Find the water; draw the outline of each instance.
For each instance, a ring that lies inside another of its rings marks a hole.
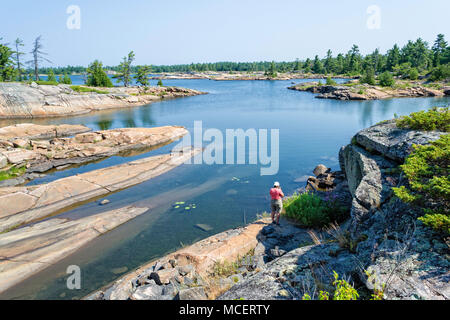
[[[275,180],[280,181],[285,193],[289,194],[305,184],[303,177],[310,174],[317,164],[322,163],[334,169],[339,169],[337,156],[340,147],[350,142],[352,136],[359,130],[383,120],[436,106],[448,105],[450,98],[408,98],[377,101],[343,101],[315,99],[313,94],[287,90],[292,81],[225,81],[197,80],[165,80],[163,84],[180,86],[210,92],[206,95],[164,101],[141,107],[103,112],[67,118],[35,119],[35,123],[57,123],[83,124],[95,129],[107,129],[125,127],[147,127],[167,125],[183,125],[192,132],[195,120],[203,120],[203,128],[234,129],[280,129],[280,168],[277,176],[261,176],[259,165],[183,165],[161,176],[141,184],[108,196],[110,203],[106,206],[98,206],[98,199],[66,211],[62,215],[74,219],[131,204],[150,207],[148,212],[100,237],[70,256],[4,293],[0,298],[43,299],[72,299],[81,297],[119,277],[123,273],[114,273],[114,269],[127,267],[129,271],[150,260],[154,259],[185,245],[230,228],[239,226],[256,218],[257,213],[268,211],[268,189]],[[138,155],[118,156],[79,167],[53,173],[32,183],[41,183],[77,173],[88,171],[170,151],[176,143]],[[80,266],[82,271],[82,289],[70,291],[66,287],[66,267],[74,264]],[[182,208],[175,210],[171,205],[178,201],[196,204],[196,209],[186,210]],[[213,227],[212,231],[206,232],[195,227],[199,222]],[[23,121],[0,121],[1,126]]]

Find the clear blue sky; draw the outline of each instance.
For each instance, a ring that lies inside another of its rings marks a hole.
[[[318,55],[322,58],[329,48],[335,53],[348,51],[352,44],[358,44],[362,53],[367,53],[379,48],[383,53],[395,43],[402,45],[408,40],[421,37],[431,44],[438,33],[444,33],[448,41],[450,36],[450,0],[370,0],[311,1],[297,0],[132,0],[38,0],[3,1],[1,8],[0,37],[9,42],[20,36],[26,43],[25,51],[29,52],[34,38],[39,35],[43,36],[45,48],[54,66],[75,65],[86,65],[95,59],[101,59],[105,65],[115,65],[132,49],[136,55],[136,64],[175,64],[197,62],[236,61],[290,61]],[[68,16],[66,12],[68,5],[78,5],[81,10],[81,30],[70,30],[65,26]],[[368,29],[366,23],[369,16],[366,11],[370,5],[377,5],[381,11],[380,29]]]

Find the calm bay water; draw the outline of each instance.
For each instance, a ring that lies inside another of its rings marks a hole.
[[[206,91],[207,95],[164,101],[141,107],[103,112],[68,118],[38,119],[31,121],[39,124],[52,123],[84,124],[95,130],[128,127],[147,127],[167,125],[183,125],[192,132],[195,120],[203,120],[203,128],[217,128],[225,134],[225,129],[280,129],[280,165],[278,174],[274,176],[261,176],[259,165],[183,165],[166,174],[141,184],[113,194],[107,197],[111,202],[106,206],[99,206],[98,199],[69,210],[61,215],[74,219],[131,204],[150,207],[148,212],[91,242],[76,253],[0,295],[2,299],[18,298],[25,299],[68,299],[79,298],[115,279],[125,272],[125,267],[129,271],[150,260],[154,259],[185,245],[230,228],[239,226],[256,218],[256,214],[268,211],[268,189],[275,180],[280,181],[285,193],[289,194],[305,184],[303,177],[310,174],[317,164],[322,163],[334,169],[339,169],[337,157],[340,147],[349,143],[352,136],[359,130],[383,120],[436,106],[448,105],[450,98],[409,98],[378,101],[340,101],[315,99],[313,94],[286,90],[292,81],[227,81],[193,80],[165,80],[164,85],[174,85]],[[139,155],[117,156],[91,164],[53,173],[32,183],[42,183],[63,177],[170,151],[176,142],[158,149]],[[70,265],[80,265],[82,272],[82,289],[70,291],[66,287],[66,268]],[[196,204],[196,208],[190,210],[174,209],[172,205],[178,201],[184,201],[188,204]],[[210,225],[213,229],[207,233],[194,226],[199,223]],[[0,121],[0,126],[21,122],[30,121]]]

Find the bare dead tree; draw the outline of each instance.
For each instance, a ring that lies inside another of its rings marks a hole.
[[[42,40],[42,36],[40,36],[36,38],[34,42],[33,49],[30,53],[33,55],[33,60],[28,61],[27,63],[33,66],[34,68],[35,77],[36,81],[39,81],[39,74],[38,70],[39,68],[39,64],[44,61],[51,63],[53,63],[48,59],[43,56],[48,55],[48,54],[40,50],[44,47],[43,46],[41,40]]]

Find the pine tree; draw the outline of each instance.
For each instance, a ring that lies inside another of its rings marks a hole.
[[[18,80],[21,81],[22,79],[23,70],[21,60],[20,62],[20,57],[26,53],[20,51],[20,47],[23,47],[24,45],[23,40],[22,40],[18,38],[15,41],[15,43],[16,51],[14,52],[15,56],[16,63],[18,76]]]
[[[97,60],[94,61],[94,62],[90,64],[87,70],[87,75],[86,85],[90,86],[101,87],[112,87],[113,85],[110,79],[103,69],[103,66],[101,62]]]
[[[142,67],[138,67],[137,72],[134,78],[135,78],[136,82],[143,86],[147,87],[149,84],[149,80],[148,78],[151,71],[151,67],[149,66],[140,66]]]
[[[433,54],[433,66],[435,67],[441,64],[441,59],[447,47],[447,43],[444,38],[444,34],[438,34],[432,48]]]
[[[53,69],[50,69],[50,70],[47,77],[47,81],[50,82],[56,82],[56,79]]]
[[[123,60],[119,66],[118,69],[118,74],[117,74],[112,77],[116,79],[117,83],[118,83],[122,82],[125,87],[128,87],[130,83],[132,78],[131,75],[131,65],[135,58],[135,54],[132,50],[128,55],[128,56],[123,58]]]

